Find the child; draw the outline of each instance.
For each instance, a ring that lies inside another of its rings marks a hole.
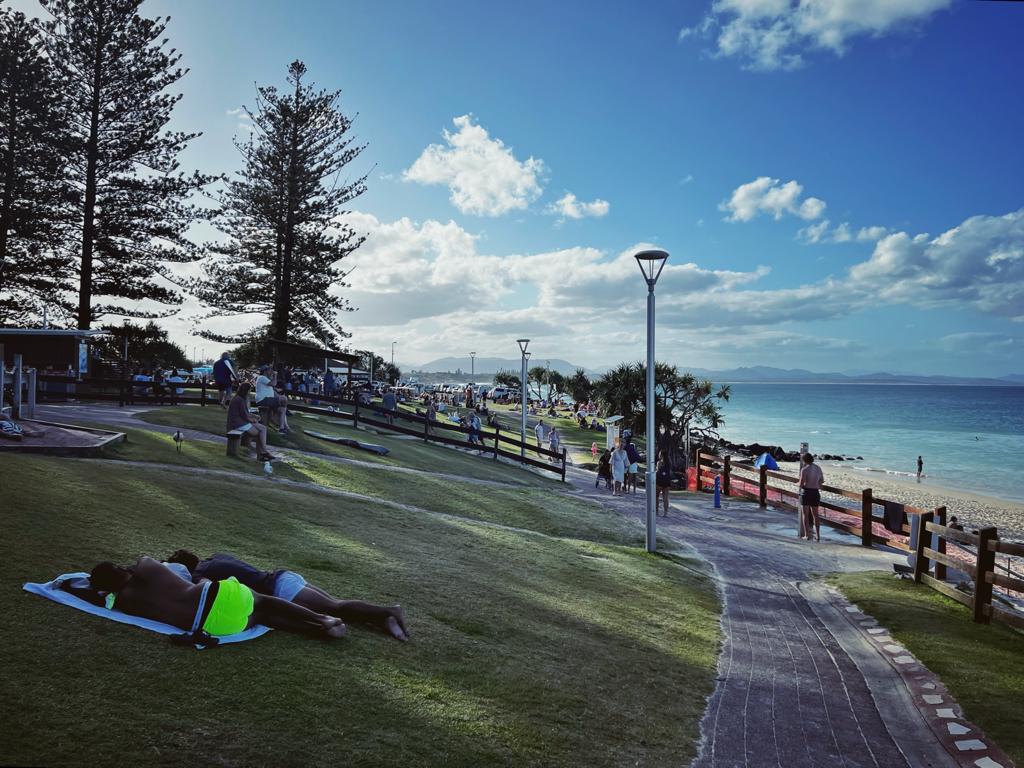
[[[592,446],[591,450],[593,459],[596,461],[598,452],[598,447],[596,442],[592,442]]]

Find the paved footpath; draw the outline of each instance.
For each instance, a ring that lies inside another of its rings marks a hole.
[[[928,725],[926,701],[910,692],[916,686],[933,695],[942,685],[886,636],[896,662],[872,642],[883,630],[829,588],[810,577],[815,573],[890,568],[893,562],[904,562],[903,556],[860,547],[852,537],[827,529],[820,544],[796,539],[792,515],[757,509],[757,505],[728,500],[716,511],[709,495],[677,494],[669,517],[659,517],[659,534],[691,546],[715,568],[724,604],[722,623],[725,636],[715,689],[702,722],[702,743],[694,768],[732,768],[736,766],[802,768],[824,766],[891,768],[938,766],[1000,766],[982,751],[952,757],[952,737],[944,739],[946,722]],[[579,493],[643,520],[644,493],[617,498],[593,488],[594,475],[573,469],[570,478]],[[912,664],[904,671],[899,662]]]

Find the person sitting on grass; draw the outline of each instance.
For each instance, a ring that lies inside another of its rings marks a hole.
[[[408,641],[404,612],[400,605],[382,606],[358,600],[343,600],[333,597],[324,590],[307,582],[300,574],[284,569],[263,571],[229,554],[216,553],[205,559],[201,559],[189,550],[179,549],[168,558],[168,562],[183,565],[191,574],[192,580],[198,583],[204,579],[217,581],[233,577],[255,592],[287,600],[317,613],[338,617],[347,623],[358,623],[376,628],[403,642]]]
[[[276,458],[269,453],[267,443],[267,427],[261,423],[249,413],[248,397],[251,385],[247,382],[243,382],[229,402],[227,416],[227,431],[239,430],[243,432],[250,432],[255,435],[256,445],[258,453],[257,459],[261,461],[270,461]]]
[[[131,567],[122,567],[108,561],[101,562],[92,569],[89,579],[91,590],[105,592],[105,607],[174,626],[194,636],[204,634],[216,637],[234,635],[256,625],[260,625],[317,638],[330,639],[345,636],[347,629],[342,619],[317,613],[304,607],[279,598],[257,593],[234,578],[215,581],[204,580],[200,583],[189,583],[165,565],[149,557],[142,557]],[[75,595],[84,589],[64,582],[61,586]]]

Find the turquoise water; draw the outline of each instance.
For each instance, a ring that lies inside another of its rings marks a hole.
[[[925,473],[935,485],[978,492],[1024,503],[1024,387],[960,387],[950,386],[733,383],[731,399],[723,407],[726,422],[720,434],[733,442],[778,444],[787,450],[797,450],[801,441],[809,443],[811,452],[863,457],[863,461],[847,462],[849,468],[880,470],[913,477],[918,454],[923,457]]]

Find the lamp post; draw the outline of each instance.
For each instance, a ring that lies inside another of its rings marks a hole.
[[[394,365],[394,350],[395,346],[397,343],[397,341],[393,341],[391,347],[391,362],[392,368]]]
[[[471,362],[471,378],[475,378],[475,360],[476,352],[470,352]]]
[[[527,374],[527,362],[529,355],[527,348],[530,339],[518,339],[517,342],[521,351],[521,451],[521,457],[525,459],[526,421],[526,396]]]
[[[648,288],[647,304],[646,419],[647,465],[645,490],[646,494],[646,550],[652,553],[656,551],[656,480],[655,390],[655,285],[669,255],[667,252],[659,250],[647,250],[634,254]]]

